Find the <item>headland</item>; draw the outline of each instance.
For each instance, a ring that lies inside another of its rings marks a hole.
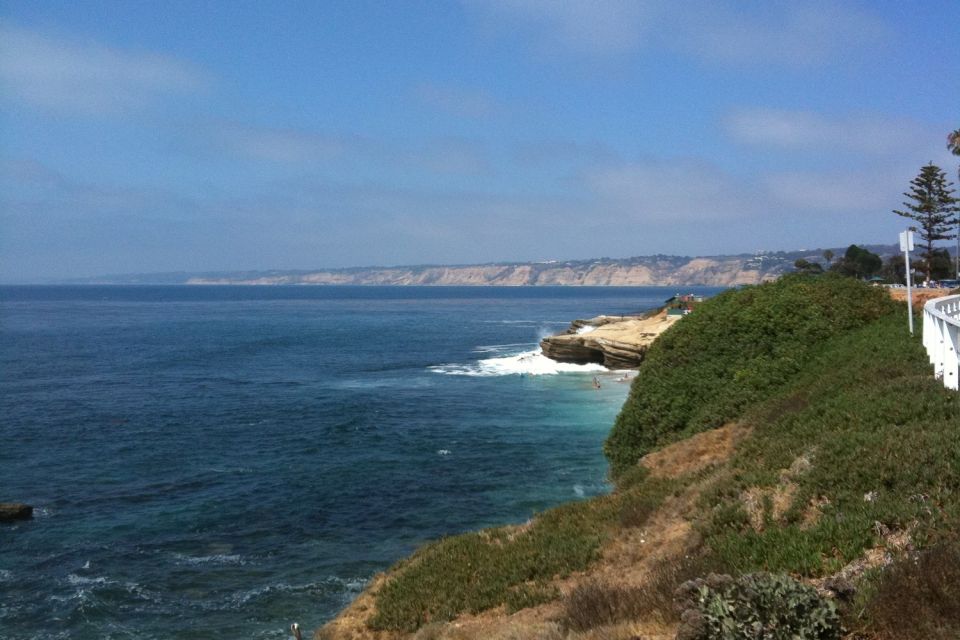
[[[615,485],[613,493],[542,512],[527,523],[449,537],[427,545],[374,579],[346,611],[314,634],[317,640],[370,639],[467,640],[473,638],[553,640],[708,640],[727,628],[747,639],[751,623],[776,624],[786,637],[887,639],[952,638],[960,636],[960,611],[955,606],[960,574],[960,432],[957,421],[960,399],[932,377],[922,345],[906,333],[901,308],[884,290],[834,276],[790,276],[773,283],[722,293],[658,336],[645,353],[628,398],[604,446]]]
[[[600,316],[590,319],[573,321],[570,328],[564,333],[541,339],[540,346],[544,355],[554,360],[578,364],[599,363],[610,369],[630,369],[638,367],[647,351],[659,335],[680,319],[680,315],[669,315],[665,309],[649,316]]]

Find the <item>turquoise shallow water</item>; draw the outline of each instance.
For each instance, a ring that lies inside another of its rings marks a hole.
[[[553,366],[533,354],[540,336],[564,329],[571,319],[605,313],[628,313],[653,307],[677,291],[660,288],[118,287],[0,287],[0,501],[26,501],[38,507],[33,522],[0,526],[0,638],[285,638],[291,620],[313,630],[358,594],[367,579],[430,538],[489,525],[523,521],[553,504],[605,492],[606,466],[599,448],[628,390],[613,374],[576,371],[545,375]],[[594,374],[604,382],[599,392],[591,386]]]

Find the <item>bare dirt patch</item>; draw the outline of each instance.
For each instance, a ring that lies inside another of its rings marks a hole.
[[[644,456],[639,463],[649,470],[652,477],[678,477],[699,471],[712,465],[726,461],[732,453],[736,444],[750,429],[737,424],[729,424],[722,427],[701,433]]]
[[[770,487],[752,487],[744,491],[740,498],[749,519],[751,526],[755,531],[760,532],[764,530],[768,517],[775,522],[782,523],[785,515],[792,505],[799,486],[795,481],[812,467],[815,452],[811,451],[794,460],[788,469],[781,469],[777,485]],[[809,514],[811,526],[819,516],[819,508],[823,503],[818,502],[810,506],[818,510]]]
[[[948,296],[952,292],[948,289],[940,289],[912,288],[912,297],[914,305],[921,305],[932,299]],[[892,299],[899,302],[905,302],[907,298],[906,288],[890,288],[889,291]]]

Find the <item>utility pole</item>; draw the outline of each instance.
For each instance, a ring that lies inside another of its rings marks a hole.
[[[914,249],[914,237],[911,229],[900,233],[900,247],[903,252],[904,250],[908,309],[908,325],[910,334],[913,335],[912,291],[911,290],[911,266],[909,252]]]

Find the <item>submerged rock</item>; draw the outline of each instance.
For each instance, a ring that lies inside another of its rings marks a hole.
[[[33,510],[32,506],[20,503],[0,503],[0,522],[7,522],[19,520],[24,520],[32,518]]]

